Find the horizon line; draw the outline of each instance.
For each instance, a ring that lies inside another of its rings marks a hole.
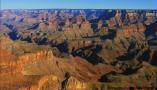
[[[2,7],[0,10],[49,10],[47,9],[52,10],[56,10],[54,9],[58,10],[56,9],[61,10],[93,10],[91,9],[96,10],[157,10],[157,9],[145,8],[134,8],[136,9],[132,8],[127,8],[129,9],[125,8],[6,8],[2,9]]]

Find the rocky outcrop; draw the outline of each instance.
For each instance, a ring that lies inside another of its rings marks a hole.
[[[86,82],[81,81],[73,77],[70,77],[67,81],[66,87],[65,90],[73,90],[71,89],[76,90],[88,90],[89,86],[88,88],[88,83]]]
[[[61,86],[60,81],[57,76],[49,75],[51,76],[46,76],[42,77],[38,83],[38,90],[61,90]]]

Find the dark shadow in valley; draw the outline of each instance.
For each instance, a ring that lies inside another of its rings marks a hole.
[[[69,51],[67,42],[66,41],[62,43],[57,45],[58,46],[56,46],[61,53],[68,53],[68,51]]]
[[[138,60],[147,61],[148,62],[150,58],[150,55],[151,51],[150,50],[146,50],[141,56],[137,58]]]
[[[116,31],[114,30],[109,30],[109,33],[106,35],[100,37],[100,39],[104,40],[109,39],[113,40],[116,36]]]
[[[93,46],[84,47],[72,52],[72,55],[75,56],[79,56],[83,58],[89,62],[93,64],[103,63],[102,60],[103,59],[96,54],[103,48],[101,46],[97,45],[96,46],[92,45]]]
[[[137,52],[133,52],[135,51],[131,52],[128,52],[116,58],[119,60],[125,61],[126,60],[130,60],[134,59],[135,55],[136,57]]]
[[[152,35],[154,35],[157,30],[157,22],[154,23],[147,26],[146,27],[145,35],[147,36]]]
[[[154,52],[153,56],[152,57],[151,64],[155,66],[157,66],[157,52]]]
[[[9,32],[8,35],[12,40],[17,40],[17,33],[14,29],[13,31]]]
[[[36,30],[38,28],[39,24],[40,23],[37,23],[33,24],[26,29],[28,30]]]

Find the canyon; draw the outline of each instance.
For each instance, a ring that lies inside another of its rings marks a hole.
[[[96,10],[88,9],[83,10],[71,9],[72,10],[46,9],[29,10],[1,10],[0,21],[0,86],[0,90],[103,90],[146,89],[153,89],[157,88],[157,10]]]

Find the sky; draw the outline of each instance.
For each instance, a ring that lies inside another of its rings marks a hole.
[[[3,9],[58,9],[56,8],[65,9],[157,9],[157,0],[0,0],[0,8]]]

